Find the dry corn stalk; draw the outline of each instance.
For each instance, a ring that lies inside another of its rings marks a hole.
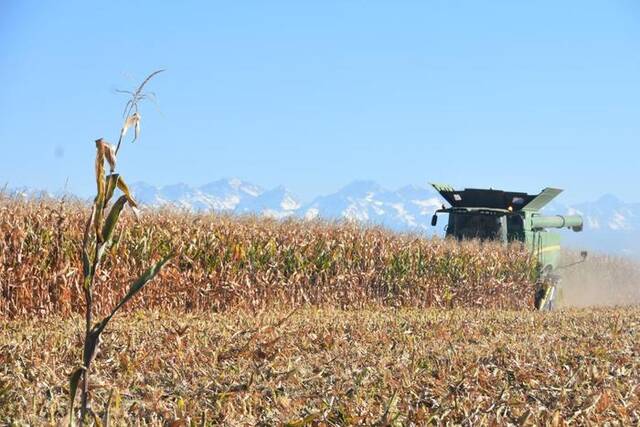
[[[74,411],[74,402],[80,380],[82,379],[80,424],[83,425],[90,413],[94,415],[89,406],[89,382],[92,363],[95,357],[100,341],[100,336],[116,313],[149,282],[153,279],[172,255],[167,255],[147,269],[138,279],[133,282],[126,293],[109,311],[108,315],[95,324],[93,320],[94,308],[94,283],[105,256],[113,241],[114,233],[122,211],[127,203],[133,208],[137,206],[122,176],[115,173],[117,149],[101,138],[95,141],[96,149],[95,171],[97,187],[96,194],[83,236],[81,252],[85,309],[85,335],[82,365],[74,370],[69,378],[70,410],[69,421],[73,426],[76,415]],[[142,88],[156,72],[146,79],[135,92],[128,105],[136,111],[132,116],[128,117],[120,133],[118,148],[128,126],[132,124],[136,127],[136,138],[138,133],[140,116],[137,112],[137,103],[141,98]],[[117,186],[124,193],[108,208]],[[105,175],[104,162],[109,163],[110,175]]]

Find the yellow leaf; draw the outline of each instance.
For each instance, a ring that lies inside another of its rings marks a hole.
[[[116,160],[115,147],[105,141],[103,141],[103,145],[106,159],[108,162],[110,166],[110,172],[113,173],[115,169],[116,165]]]
[[[117,185],[119,189],[123,192],[127,199],[131,207],[136,208],[137,208],[137,204],[131,194],[130,190],[122,177],[121,175],[117,181]]]
[[[120,139],[124,138],[130,127],[134,127],[134,138],[132,142],[138,138],[140,130],[140,123],[141,117],[139,113],[135,111],[131,116],[127,117],[122,127],[121,132]]]
[[[102,242],[102,235],[101,233],[103,216],[105,189],[104,160],[105,160],[105,145],[104,140],[101,138],[95,141],[97,153],[96,154],[95,169],[97,188],[97,195],[95,201],[96,209],[94,219],[94,225],[97,241]]]
[[[95,173],[96,177],[97,187],[97,197],[100,198],[104,193],[105,187],[104,164],[105,157],[104,140],[101,138],[95,141],[96,147]]]
[[[108,175],[106,179],[106,187],[104,201],[104,205],[107,206],[113,195],[116,187],[117,187],[117,182],[119,179],[119,175],[114,173],[109,175]]]

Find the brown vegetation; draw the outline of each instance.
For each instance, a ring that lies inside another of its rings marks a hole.
[[[274,308],[262,313],[183,314],[142,311],[116,318],[103,336],[103,344],[94,362],[93,399],[103,418],[108,407],[112,425],[292,425],[423,425],[427,424],[482,425],[636,425],[640,422],[640,311],[636,309],[605,309],[542,313],[533,311],[408,309],[379,308],[372,310],[300,309],[287,319],[287,310]],[[79,356],[83,335],[81,316],[63,320],[56,316],[44,319],[0,321],[0,424],[15,422],[34,425],[55,424],[68,414],[67,375]]]
[[[159,210],[145,212],[138,223],[131,215],[124,215],[101,271],[95,276],[94,311],[103,315],[126,294],[129,284],[150,264],[173,249],[177,255],[145,293],[130,301],[130,308],[146,308],[217,311],[241,307],[257,310],[278,303],[293,305],[327,305],[337,307],[360,307],[380,303],[393,306],[445,307],[528,308],[533,306],[534,287],[530,281],[534,266],[527,253],[519,247],[506,248],[500,245],[469,242],[463,244],[399,235],[377,228],[362,228],[354,225],[296,221],[281,222],[250,217],[240,218]],[[79,257],[88,207],[78,202],[42,200],[28,201],[0,195],[0,316],[40,315],[77,313],[82,311],[81,261]]]
[[[635,308],[541,313],[532,311],[532,260],[521,248],[430,240],[351,225],[190,214],[165,210],[150,210],[138,222],[126,215],[95,284],[96,313],[104,313],[127,292],[129,282],[172,247],[179,253],[155,283],[131,301],[131,307],[147,309],[116,318],[105,333],[93,367],[92,393],[97,415],[115,425],[344,425],[423,425],[428,423],[544,425],[617,423],[624,425],[640,423],[640,346],[640,312]],[[76,201],[26,200],[0,195],[0,320],[0,374],[0,424],[57,424],[69,416],[68,377],[82,350],[82,293],[79,252],[88,206]],[[608,292],[617,293],[615,282],[638,272],[634,264],[618,258],[591,256],[589,263],[565,270],[583,282],[598,272],[609,271]],[[622,288],[627,296],[639,289],[631,286]]]

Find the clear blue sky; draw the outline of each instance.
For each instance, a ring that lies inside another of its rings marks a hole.
[[[88,196],[93,190],[94,139],[117,140],[125,98],[113,91],[117,88],[129,89],[153,69],[167,68],[149,87],[159,96],[160,111],[152,104],[143,105],[142,138],[122,151],[119,169],[130,182],[140,180],[159,185],[180,182],[197,185],[224,177],[239,177],[267,187],[284,184],[304,199],[331,192],[355,179],[371,179],[389,187],[438,181],[460,185],[534,191],[546,186],[565,187],[564,201],[589,200],[609,191],[628,201],[640,201],[640,3],[636,1],[481,2],[477,1],[159,2],[128,1],[86,2],[0,0],[0,183],[58,190],[66,184],[73,191]]]

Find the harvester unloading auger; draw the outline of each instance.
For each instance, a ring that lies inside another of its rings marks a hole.
[[[505,242],[520,241],[536,258],[538,264],[535,303],[536,308],[540,310],[551,310],[558,295],[559,279],[557,273],[560,254],[560,234],[546,230],[550,228],[569,228],[576,232],[582,231],[583,219],[578,215],[556,215],[550,216],[542,215],[539,211],[563,191],[553,188],[547,188],[537,195],[518,192],[511,192],[489,189],[468,189],[457,191],[448,185],[431,184],[452,207],[447,208],[443,207],[435,212],[432,219],[432,226],[436,226],[438,213],[445,213],[449,214],[446,236],[461,240],[468,239],[494,240]],[[586,252],[582,252],[582,257],[586,259]]]

